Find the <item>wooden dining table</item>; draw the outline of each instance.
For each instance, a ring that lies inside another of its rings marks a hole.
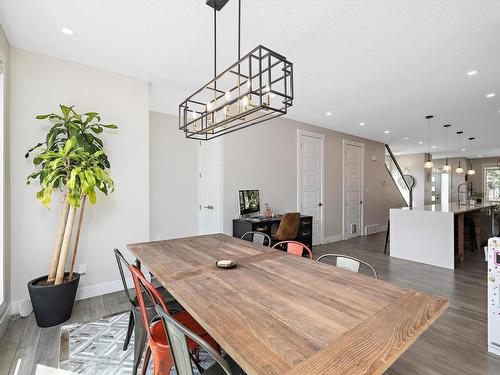
[[[433,295],[399,287],[393,284],[338,268],[330,264],[314,261],[221,234],[215,234],[127,245],[129,250],[244,370],[248,374],[381,374],[438,318],[448,305],[448,300]],[[229,259],[238,262],[234,269],[216,268],[216,260]]]

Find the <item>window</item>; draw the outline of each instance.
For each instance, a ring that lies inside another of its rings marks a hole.
[[[490,201],[500,201],[500,169],[497,165],[497,167],[484,167],[484,188],[485,200]]]

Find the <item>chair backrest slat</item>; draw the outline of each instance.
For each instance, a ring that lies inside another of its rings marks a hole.
[[[190,360],[191,359],[186,341],[187,337],[195,342],[209,354],[218,364],[223,370],[226,375],[232,375],[231,369],[227,361],[203,339],[178,322],[167,313],[162,306],[156,304],[155,308],[165,327],[168,340],[173,359],[176,367],[176,371],[177,375],[192,375],[193,372]]]
[[[285,244],[287,253],[289,253],[298,256],[302,256],[304,249],[308,254],[309,259],[313,259],[313,254],[311,250],[306,245],[296,241],[283,241],[276,243],[272,248],[281,249]]]
[[[271,246],[271,238],[266,234],[261,232],[255,231],[249,231],[242,235],[241,239],[246,240],[247,238],[251,238],[251,241],[254,243],[265,246]]]
[[[366,266],[372,272],[375,279],[378,279],[378,275],[375,269],[371,265],[366,262],[362,260],[348,255],[328,253],[320,256],[317,260],[318,262],[326,258],[336,258],[336,267],[344,269],[358,273],[361,265]]]
[[[186,341],[186,337],[183,332],[168,320],[164,319],[163,321],[166,328],[167,335],[169,344],[171,348],[171,353],[174,360],[176,370],[176,374],[181,375],[193,375],[193,371],[189,349]]]
[[[338,257],[336,262],[336,266],[340,268],[346,269],[357,273],[359,272],[360,264],[361,263],[355,260],[343,257]]]

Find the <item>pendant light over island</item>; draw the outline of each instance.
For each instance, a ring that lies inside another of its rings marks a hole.
[[[428,121],[428,151],[426,161],[424,165],[424,168],[428,169],[433,168],[434,164],[432,161],[432,156],[430,150],[431,144],[430,146],[431,140],[431,118],[432,120],[434,116],[432,115],[428,115],[425,117]]]

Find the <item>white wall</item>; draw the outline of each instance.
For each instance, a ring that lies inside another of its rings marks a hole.
[[[2,163],[4,182],[2,191],[3,197],[3,261],[0,261],[0,266],[4,270],[0,270],[0,274],[3,279],[3,303],[0,304],[0,336],[2,332],[2,327],[6,327],[2,323],[2,314],[6,311],[11,299],[10,272],[10,257],[11,253],[10,240],[10,177],[9,154],[10,144],[9,140],[10,134],[10,67],[11,63],[10,56],[10,45],[0,25],[0,57],[3,61],[4,65],[4,74],[3,97],[4,101],[3,122],[3,158]],[[2,252],[0,252],[0,256],[2,256]]]
[[[116,191],[108,197],[99,194],[96,206],[88,205],[84,219],[77,264],[87,263],[87,273],[82,277],[79,292],[81,297],[119,285],[113,282],[119,278],[112,250],[115,246],[123,249],[127,243],[149,240],[149,134],[148,85],[145,81],[116,74],[48,56],[13,48],[12,52],[11,111],[11,142],[12,232],[12,301],[28,296],[26,285],[29,280],[47,273],[59,214],[59,206],[55,199],[50,210],[45,209],[34,197],[38,186],[26,186],[26,177],[34,168],[31,161],[25,160],[24,154],[28,148],[43,138],[47,128],[47,124],[34,118],[37,114],[57,111],[59,103],[74,104],[79,112],[94,111],[100,112],[104,121],[118,124],[120,129],[103,134],[103,140],[112,165],[110,172],[116,183]]]
[[[325,135],[325,231],[324,235],[326,240],[339,239],[342,233],[342,138],[365,144],[364,203],[364,225],[379,224],[384,227],[388,224],[389,208],[403,206],[404,202],[392,182],[384,164],[384,144],[322,128],[285,118],[279,118],[224,136],[223,166],[224,216],[224,233],[232,234],[232,219],[238,217],[237,190],[244,188],[261,189],[261,204],[268,203],[275,212],[297,211],[297,128],[317,132]],[[371,160],[372,155],[376,157],[376,161]]]
[[[420,206],[424,205],[425,185],[425,170],[424,166],[425,160],[425,153],[420,153],[417,154],[400,155],[396,157],[398,163],[400,167],[404,174],[408,174],[414,177],[415,181],[415,185],[413,187],[413,200],[414,206]],[[404,171],[407,170],[407,173]]]
[[[175,238],[198,234],[198,190],[197,186],[198,156],[199,142],[185,138],[183,133],[178,128],[178,116],[154,112],[150,112],[150,236],[151,240]]]

